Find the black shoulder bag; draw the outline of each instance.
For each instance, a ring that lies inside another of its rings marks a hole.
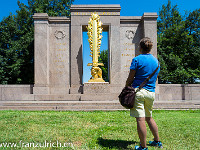
[[[150,79],[157,71],[159,67],[159,63],[158,66],[152,74],[147,78],[146,78],[144,82],[143,81],[136,92],[135,90],[132,86],[124,87],[122,91],[118,97],[121,105],[127,109],[130,109],[134,107],[135,98],[136,94]]]

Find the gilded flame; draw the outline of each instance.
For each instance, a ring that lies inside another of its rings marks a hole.
[[[88,63],[88,66],[92,66],[91,73],[92,77],[91,78],[88,82],[105,82],[102,78],[102,70],[97,66],[103,66],[103,63],[98,63],[98,58],[100,55],[100,50],[102,35],[103,28],[102,27],[102,23],[99,16],[95,11],[94,13],[92,13],[89,21],[88,22],[87,31],[88,29],[88,41],[90,46],[91,54],[90,56],[92,57],[92,63]]]

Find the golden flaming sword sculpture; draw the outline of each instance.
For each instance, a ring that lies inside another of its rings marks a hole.
[[[92,66],[91,70],[91,74],[92,76],[88,82],[105,82],[102,78],[102,70],[97,66],[104,66],[104,64],[102,63],[98,63],[98,58],[100,55],[100,48],[101,44],[102,32],[103,28],[101,27],[102,23],[101,23],[99,15],[95,12],[91,14],[91,17],[88,23],[87,29],[88,31],[88,39],[90,46],[91,53],[92,61],[94,63],[88,63],[87,67],[88,66]]]

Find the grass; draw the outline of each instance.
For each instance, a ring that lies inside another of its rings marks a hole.
[[[139,144],[139,139],[137,133],[135,119],[129,116],[129,111],[101,111],[87,112],[65,111],[12,111],[0,111],[0,144],[5,142],[9,143],[23,143],[23,147],[19,147],[16,149],[33,149],[28,143],[40,143],[44,145],[45,141],[51,144],[58,141],[63,144],[68,143],[67,147],[63,148],[59,147],[55,148],[48,146],[48,148],[42,148],[46,149],[100,149],[104,150],[109,149],[132,149]],[[159,128],[159,132],[164,148],[168,150],[175,150],[179,149],[184,150],[193,150],[200,149],[200,110],[173,111],[155,110],[153,116]],[[154,139],[148,128],[147,133],[147,141]],[[158,149],[149,146],[149,150]],[[34,149],[42,149],[40,146]],[[0,149],[6,149],[5,147]],[[9,146],[7,149],[11,149]]]

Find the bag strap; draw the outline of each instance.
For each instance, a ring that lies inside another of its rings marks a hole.
[[[157,71],[159,68],[159,64],[158,62],[158,66],[151,75],[147,78],[146,78],[144,82],[143,81],[139,87],[139,88],[138,92],[141,88],[142,90],[142,88],[150,79]]]

